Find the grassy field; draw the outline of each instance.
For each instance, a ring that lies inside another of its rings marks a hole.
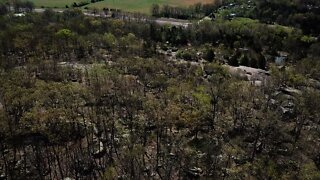
[[[200,2],[204,4],[205,3],[211,3],[216,0],[105,0],[103,1],[87,5],[87,7],[92,8],[96,8],[101,9],[105,7],[121,9],[125,11],[135,12],[139,12],[148,14],[150,13],[151,5],[153,4],[157,4],[162,5],[167,4],[173,6],[179,6],[184,7]],[[82,1],[86,1],[90,2],[90,0],[28,0],[34,2],[35,6],[38,7],[64,8],[65,8],[67,4],[70,8],[74,1],[78,3]],[[0,2],[4,1],[6,0],[0,0]]]
[[[88,0],[28,0],[34,3],[36,7],[42,7],[59,8],[65,8],[67,4],[70,7],[74,2],[78,3],[84,1],[90,1]],[[0,2],[4,2],[8,0],[6,0],[0,0]]]
[[[105,0],[100,2],[88,5],[88,7],[102,8],[105,7],[123,9],[127,11],[136,12],[146,13],[150,13],[150,11],[152,4],[157,4],[162,5],[166,4],[174,6],[188,6],[199,2],[204,3],[211,3],[215,0]]]

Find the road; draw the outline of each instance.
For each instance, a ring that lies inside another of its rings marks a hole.
[[[186,20],[182,20],[170,18],[159,18],[154,20],[157,24],[162,25],[168,25],[179,26],[187,28],[188,26],[192,25],[192,23]]]

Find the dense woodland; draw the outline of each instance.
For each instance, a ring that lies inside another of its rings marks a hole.
[[[0,4],[0,179],[282,179],[320,179],[320,58],[319,23],[315,23],[319,17],[318,10],[305,12],[302,7],[318,7],[318,1],[283,1],[253,1],[252,11],[246,15],[240,13],[235,18],[225,17],[228,13],[236,10],[232,1],[214,6],[215,20],[198,20],[188,27],[163,25],[142,19],[126,20],[85,16],[80,9],[69,9],[60,14],[49,9],[42,13],[29,12],[19,17],[8,10],[8,4]],[[231,67],[259,67],[259,79],[250,78],[252,73],[243,74],[231,72]],[[198,15],[191,18],[208,15],[199,3]],[[287,59],[278,65],[276,59],[283,56]],[[305,21],[293,20],[300,15]],[[247,1],[236,1],[239,7]],[[281,7],[287,10],[283,14]]]

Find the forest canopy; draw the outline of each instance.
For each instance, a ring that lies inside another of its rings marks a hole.
[[[318,18],[319,2],[314,0],[302,1],[240,1],[230,0],[217,4],[198,4],[187,7],[162,6],[157,12],[152,6],[153,17],[109,9],[87,11],[77,8],[69,8],[61,12],[51,8],[38,13],[31,8],[10,9],[11,4],[0,3],[0,179],[235,179],[320,179],[320,104],[320,53]],[[165,17],[183,18],[169,21],[174,23],[162,24],[158,22],[168,21]]]

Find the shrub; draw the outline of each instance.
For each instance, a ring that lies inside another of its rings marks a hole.
[[[178,51],[176,56],[178,57],[176,58],[180,58],[188,61],[196,60],[197,59],[197,55],[195,50],[189,49],[185,50],[180,50]]]

